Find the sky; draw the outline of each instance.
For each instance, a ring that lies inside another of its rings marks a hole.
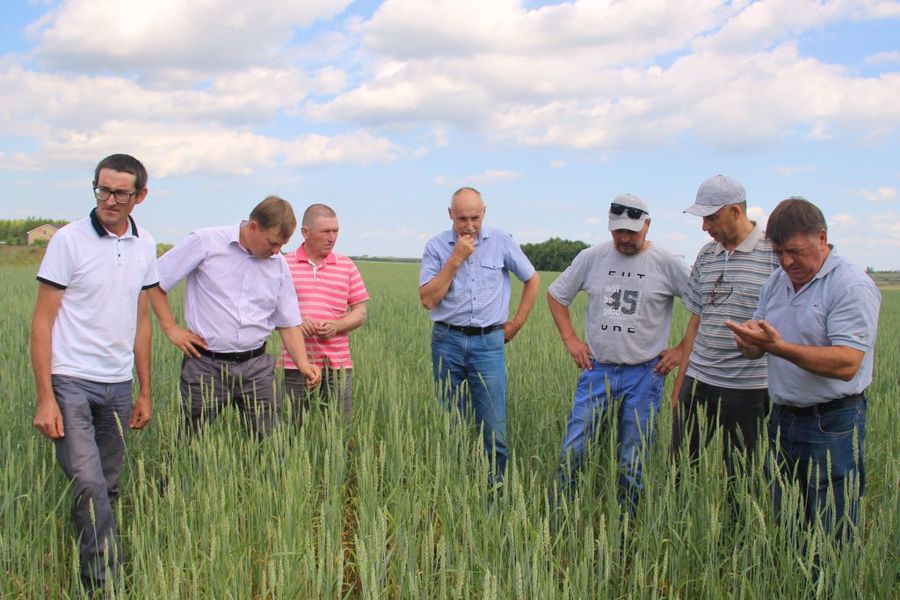
[[[94,165],[105,155],[122,151],[142,160],[150,172],[149,196],[132,214],[160,242],[173,243],[196,228],[239,223],[265,195],[282,195],[301,213],[310,203],[326,203],[339,213],[341,230],[337,251],[352,255],[419,257],[428,238],[451,225],[446,211],[452,192],[463,185],[479,188],[487,205],[486,223],[509,231],[520,244],[560,237],[594,244],[608,240],[607,210],[614,196],[632,192],[647,201],[652,217],[649,239],[692,261],[707,238],[699,218],[684,214],[704,179],[720,173],[736,178],[746,187],[750,217],[763,223],[779,200],[800,194],[824,210],[836,251],[859,265],[884,270],[900,270],[900,2],[872,0],[669,1],[389,0],[384,2],[337,0],[154,0],[6,0],[0,24],[0,218],[48,217],[72,220],[86,215],[94,203],[90,188]],[[285,248],[293,249],[302,241],[299,230]]]

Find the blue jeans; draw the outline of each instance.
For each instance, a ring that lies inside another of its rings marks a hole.
[[[843,528],[847,520],[855,525],[858,521],[859,501],[865,489],[864,444],[867,407],[864,395],[860,401],[834,410],[809,409],[809,414],[796,414],[777,404],[773,406],[768,426],[771,488],[776,515],[780,515],[782,508],[783,486],[799,485],[803,514],[809,524],[820,518],[824,528],[839,540],[852,533],[852,528]],[[853,451],[856,442],[858,451]]]
[[[585,445],[597,434],[594,430],[613,402],[620,401],[618,409],[618,443],[617,447],[619,499],[633,515],[642,485],[642,466],[648,456],[653,437],[652,421],[658,410],[665,378],[654,372],[658,357],[647,362],[636,365],[602,364],[593,359],[591,369],[582,371],[579,377],[561,453],[560,484],[569,495],[574,488],[576,474],[582,467]]]
[[[73,501],[72,516],[79,539],[81,581],[90,589],[113,585],[116,564],[123,559],[112,506],[118,495],[118,484],[125,448],[124,436],[128,432],[131,413],[132,386],[130,381],[110,384],[89,381],[69,376],[53,375],[51,379],[56,400],[62,414],[65,436],[54,441],[57,458],[66,476],[71,480]]]
[[[457,408],[464,413],[471,410],[483,432],[484,448],[492,463],[492,480],[502,480],[506,467],[508,452],[506,437],[506,375],[504,345],[504,333],[502,328],[483,335],[469,335],[448,329],[445,325],[434,323],[432,331],[432,351],[433,373],[439,401],[448,409]],[[468,394],[462,386],[463,382],[467,382]]]

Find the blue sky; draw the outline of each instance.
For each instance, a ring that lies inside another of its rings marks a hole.
[[[173,242],[195,228],[238,222],[266,194],[281,194],[300,211],[312,202],[325,202],[339,211],[342,230],[337,249],[347,254],[419,256],[427,238],[450,225],[445,212],[452,191],[469,184],[484,192],[488,222],[512,232],[519,242],[538,242],[554,236],[596,243],[608,239],[605,213],[612,198],[628,191],[646,199],[653,215],[650,239],[692,259],[706,239],[697,218],[683,214],[703,179],[721,172],[744,183],[752,216],[763,221],[780,199],[802,194],[824,209],[835,249],[857,263],[881,269],[900,268],[900,2],[775,0],[758,2],[579,1],[575,2],[404,0],[382,2],[242,0],[128,2],[120,0],[5,1],[0,38],[0,219],[33,216],[74,219],[88,213],[93,164],[111,152],[128,152],[143,160],[150,172],[150,196],[133,214],[159,241]]]

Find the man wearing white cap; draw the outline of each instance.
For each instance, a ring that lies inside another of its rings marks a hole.
[[[751,318],[758,302],[760,287],[779,265],[762,228],[747,217],[745,189],[734,178],[717,174],[703,183],[698,190],[695,203],[684,211],[703,218],[702,228],[714,239],[700,250],[692,269],[688,288],[682,303],[692,313],[682,341],[682,361],[673,391],[672,402],[676,410],[673,425],[672,450],[677,452],[682,443],[687,443],[691,457],[696,457],[699,450],[719,429],[711,426],[707,431],[707,439],[701,441],[699,413],[703,413],[708,424],[718,423],[725,432],[724,458],[729,475],[734,473],[734,451],[741,450],[751,455],[756,445],[760,426],[768,410],[767,365],[765,358],[751,359],[742,356],[731,333],[724,324],[727,319],[741,323]]]
[[[689,268],[684,261],[646,239],[650,224],[650,215],[646,203],[634,194],[617,196],[610,206],[609,223],[612,241],[583,250],[548,289],[547,299],[551,313],[567,350],[581,370],[561,452],[560,481],[567,493],[573,488],[576,471],[580,469],[585,446],[594,434],[594,427],[613,401],[618,403],[618,450],[620,500],[633,515],[641,486],[641,472],[653,435],[651,424],[662,395],[665,375],[679,362],[678,348],[667,349],[674,296],[681,297],[687,286]],[[585,342],[574,331],[568,307],[582,289],[588,293]]]

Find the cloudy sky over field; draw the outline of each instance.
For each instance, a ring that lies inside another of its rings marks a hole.
[[[151,171],[150,196],[134,215],[159,241],[173,242],[194,228],[236,222],[265,194],[280,194],[301,210],[312,201],[336,207],[343,225],[339,249],[348,254],[418,256],[428,236],[447,226],[446,208],[451,191],[465,184],[481,188],[488,206],[488,221],[512,232],[521,243],[557,236],[594,243],[608,239],[605,213],[613,196],[627,191],[645,197],[654,213],[650,238],[692,259],[706,238],[697,218],[682,214],[706,176],[729,173],[745,184],[753,217],[763,220],[779,199],[803,194],[824,209],[837,250],[863,266],[900,270],[900,1],[603,1],[549,2],[505,0],[389,0],[385,2],[246,0],[69,0],[64,2],[9,0],[0,21],[0,218],[35,216],[75,219],[88,213],[92,167],[105,154],[125,151],[142,159]]]

